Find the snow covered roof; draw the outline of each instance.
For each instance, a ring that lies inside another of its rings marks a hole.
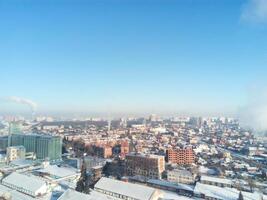
[[[59,167],[56,165],[48,165],[47,167],[43,169],[37,170],[38,172],[50,174],[50,175],[55,176],[59,178],[60,178],[76,175],[77,173],[76,169],[72,168],[63,167]]]
[[[232,181],[228,179],[215,177],[209,176],[201,176],[201,181],[207,181],[219,183],[228,184],[230,184],[231,186],[232,182]]]
[[[96,189],[100,189],[106,191],[110,191],[110,192],[122,195],[129,197],[134,198],[138,200],[150,200],[156,191],[156,189],[141,185],[130,183],[120,181],[103,177],[96,183],[95,188]]]
[[[7,187],[3,185],[0,185],[0,196],[5,195],[10,195],[12,198],[12,200],[33,200],[35,199],[25,194],[21,193],[17,191]]]
[[[91,191],[90,194],[86,194],[78,192],[74,190],[68,189],[70,190],[68,190],[61,195],[58,200],[112,200],[105,195],[95,191]]]
[[[3,185],[4,184],[13,185],[19,188],[23,188],[24,189],[32,192],[33,193],[34,193],[40,189],[42,187],[46,185],[46,183],[42,180],[38,179],[38,178],[33,176],[29,176],[17,173],[18,172],[14,172],[2,180]]]
[[[240,191],[234,188],[230,188],[226,187],[223,188],[215,186],[204,184],[198,182],[195,187],[194,192],[196,194],[203,194],[208,197],[210,197],[218,199],[237,200],[239,196]],[[257,200],[261,199],[261,195],[260,193],[256,193],[242,192],[244,199],[245,200]],[[267,199],[267,197],[263,195],[263,199]]]

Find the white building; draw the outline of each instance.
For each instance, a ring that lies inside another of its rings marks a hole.
[[[17,173],[18,172],[14,172],[2,180],[2,184],[8,187],[18,191],[29,195],[34,197],[41,196],[47,193],[48,189],[46,183],[38,178],[33,176],[29,176]]]
[[[36,170],[36,172],[37,172],[42,175],[42,177],[46,179],[49,182],[57,182],[66,180],[75,182],[79,179],[81,174],[80,171],[79,171],[74,168],[70,167],[66,167],[62,166],[63,167],[59,167],[56,165],[51,165],[47,164],[49,165],[44,166],[44,168]]]
[[[26,150],[24,146],[9,146],[11,147],[7,147],[7,161],[10,162],[14,160],[21,159],[25,159]]]
[[[195,181],[195,175],[194,175],[189,171],[185,170],[181,170],[175,169],[176,170],[168,171],[167,174],[167,180],[174,183],[178,183],[193,184]]]
[[[201,176],[200,182],[203,184],[214,185],[214,186],[223,187],[232,187],[233,182],[231,182],[233,181],[228,179],[215,177],[209,176]]]
[[[158,190],[146,186],[130,183],[120,181],[103,177],[99,180],[95,186],[95,190],[102,193],[112,197],[114,197],[118,199],[137,200],[157,200],[160,196],[160,194]]]

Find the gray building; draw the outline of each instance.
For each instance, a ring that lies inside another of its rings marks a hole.
[[[12,134],[14,135],[0,137],[0,149],[5,150],[9,146],[24,146],[26,150],[27,153],[32,152],[36,154],[36,158],[42,160],[46,159],[53,160],[59,160],[61,159],[62,151],[62,140],[60,137],[56,136],[41,135],[33,134],[26,135],[22,134]]]

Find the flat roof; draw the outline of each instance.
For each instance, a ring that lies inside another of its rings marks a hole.
[[[216,177],[208,176],[203,175],[202,177],[201,175],[201,181],[207,181],[220,183],[227,184],[232,184],[232,181],[228,179]]]
[[[75,175],[80,174],[80,173],[76,171],[78,170],[73,168],[67,167],[59,167],[56,165],[50,165],[48,166],[43,169],[36,170],[38,171],[36,172],[46,173],[59,178],[62,178]]]
[[[198,182],[195,187],[194,192],[196,194],[205,194],[205,196],[206,196],[218,199],[223,199],[234,200],[238,199],[240,191],[234,188],[230,188],[226,187],[222,188],[217,186],[203,184]],[[251,193],[249,192],[242,192],[244,200],[256,200],[261,199],[261,194],[258,192]],[[264,194],[263,198],[265,199],[266,197]]]
[[[90,191],[90,194],[86,194],[78,192],[74,190],[69,189],[61,195],[58,200],[111,200],[111,199],[107,197],[107,196],[95,191]]]
[[[153,195],[156,191],[156,189],[141,185],[130,183],[125,182],[112,179],[103,177],[96,183],[95,187],[96,189],[100,189],[105,191],[109,191],[115,193],[127,196],[127,197],[131,197],[140,200],[150,200]]]
[[[25,194],[24,194],[12,189],[0,184],[0,196],[5,195],[3,194],[8,194],[10,195],[12,200],[33,200],[35,199],[31,197]]]
[[[23,188],[34,193],[38,190],[43,186],[47,184],[46,183],[38,178],[33,176],[29,176],[17,173],[18,172],[14,172],[2,180],[3,185],[5,183],[6,183],[17,186],[17,187],[22,188]]]

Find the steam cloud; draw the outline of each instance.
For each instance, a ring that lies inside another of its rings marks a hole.
[[[29,106],[32,112],[35,112],[37,107],[37,104],[31,100],[24,98],[13,96],[9,97],[7,97],[6,100],[20,104],[21,104]]]
[[[244,6],[242,10],[241,16],[241,20],[246,22],[257,23],[267,23],[267,1],[265,0],[248,0],[248,1]]]
[[[239,111],[238,116],[240,120],[242,126],[244,126],[252,129],[258,132],[260,132],[267,131],[267,94],[266,92],[262,92],[258,93],[259,92],[254,92],[250,97],[249,101],[246,106],[242,107]]]

